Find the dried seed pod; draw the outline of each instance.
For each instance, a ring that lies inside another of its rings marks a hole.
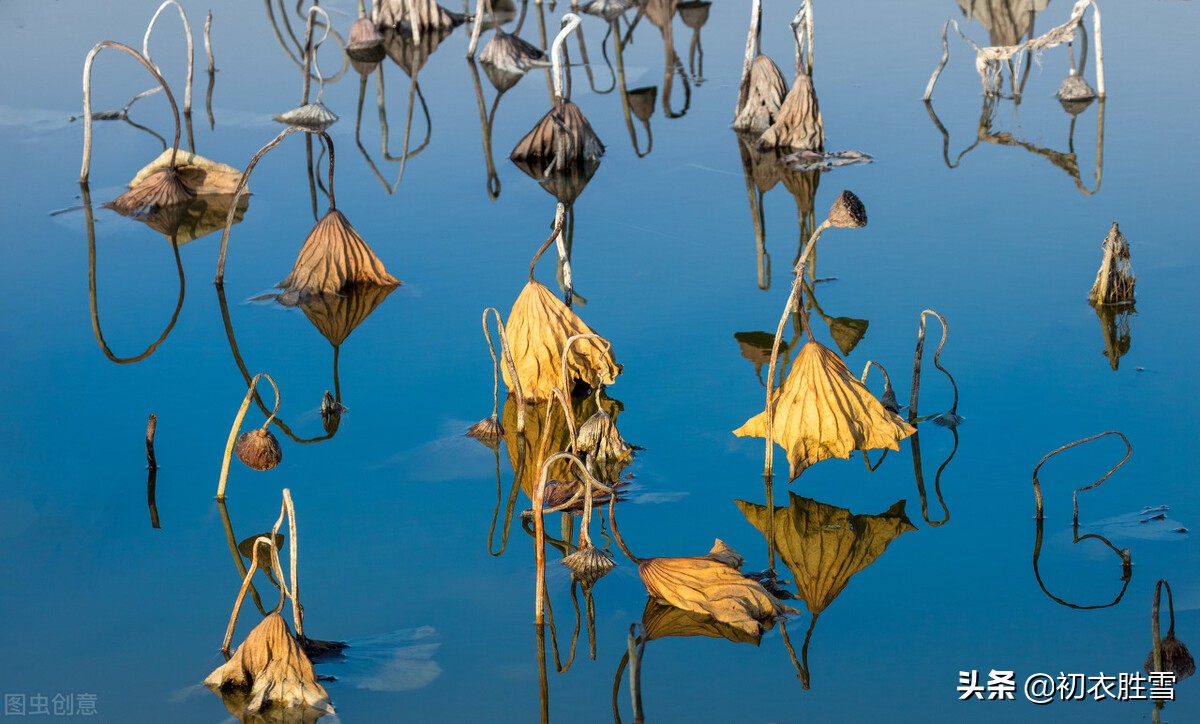
[[[616,566],[612,556],[597,548],[589,545],[566,556],[562,559],[562,563],[579,575],[580,578],[587,578],[593,583]]]
[[[241,434],[237,441],[235,451],[239,460],[254,470],[263,471],[271,469],[278,465],[282,457],[281,446],[273,434],[264,428],[260,428]]]
[[[352,60],[372,64],[381,61],[386,55],[386,51],[383,45],[383,36],[369,19],[363,16],[353,23],[350,29],[345,52]]]
[[[843,228],[860,228],[867,226],[867,215],[865,207],[861,201],[852,191],[844,190],[836,200],[829,211],[828,219],[832,226]]]
[[[497,416],[492,415],[469,427],[465,435],[486,443],[502,439],[504,435],[504,431]]]

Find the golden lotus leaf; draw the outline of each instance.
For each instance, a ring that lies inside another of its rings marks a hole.
[[[317,680],[312,664],[290,631],[282,616],[277,612],[269,615],[253,629],[227,662],[217,668],[205,679],[204,684],[222,696],[231,710],[239,708],[235,715],[254,715],[277,708],[309,710],[315,713],[335,713],[327,693]]]
[[[593,330],[545,286],[535,281],[530,281],[515,301],[508,318],[506,333],[523,396],[528,400],[537,401],[548,399],[552,389],[562,385],[562,353],[568,339],[574,335],[595,334]],[[600,384],[612,384],[621,371],[607,341],[602,339],[582,339],[573,343],[566,360],[568,384],[579,380],[594,388]],[[510,390],[516,391],[507,366],[501,366],[505,382]]]
[[[388,273],[382,263],[341,212],[331,208],[317,223],[309,234],[299,253],[291,274],[277,286],[286,290],[303,294],[338,293],[351,284],[370,284],[388,287],[398,286],[401,282]]]
[[[722,638],[738,643],[749,643],[758,645],[761,639],[761,633],[752,633],[740,628],[723,623],[708,615],[670,606],[650,597],[643,612],[642,625],[647,640],[654,640],[667,637],[688,637],[701,636],[713,638]],[[764,622],[765,629],[771,629],[773,622]]]
[[[776,393],[774,402],[773,439],[787,451],[790,468],[789,480],[794,480],[808,466],[831,457],[847,459],[853,451],[883,448],[899,450],[898,441],[912,435],[915,429],[896,414],[885,409],[866,387],[855,378],[838,355],[820,343],[811,340],[801,348],[782,388]],[[765,413],[759,413],[734,432],[738,436],[765,437]]]
[[[705,556],[643,559],[638,564],[640,577],[650,595],[674,607],[709,616],[719,622],[740,630],[752,636],[758,636],[778,616],[795,611],[775,598],[758,582],[744,576],[738,569],[742,557],[718,539],[710,553]]]
[[[219,194],[233,194],[242,178],[242,172],[235,168],[180,149],[176,155],[176,171],[181,181],[196,195]],[[153,173],[169,167],[173,150],[169,147],[157,158],[138,172],[129,184],[130,189],[138,187]]]
[[[517,400],[511,395],[504,402],[500,417],[504,441],[516,481],[531,500],[536,490],[543,461],[555,453],[570,450],[571,434],[558,401],[553,400],[526,406],[526,426],[523,434],[517,432]],[[611,420],[615,420],[623,408],[620,401],[609,398],[602,394],[598,405],[595,396],[572,400],[577,431],[598,412],[602,412]],[[547,479],[552,482],[566,482],[568,487],[559,492],[564,493],[578,485],[576,468],[567,460],[560,460],[550,464]],[[611,462],[605,469],[619,471],[632,459],[627,455],[619,462]],[[598,503],[607,501],[607,495],[596,491],[592,499]],[[547,406],[552,408],[548,430],[545,429]],[[554,507],[550,500],[554,494],[547,490],[547,507]]]
[[[876,515],[856,515],[846,509],[828,505],[791,493],[788,507],[773,507],[770,514],[767,507],[739,500],[735,501],[747,520],[766,536],[773,529],[774,547],[793,574],[799,597],[805,601],[811,613],[819,614],[845,589],[851,577],[873,563],[896,537],[917,529],[905,515],[905,500],[900,500],[883,513]]]

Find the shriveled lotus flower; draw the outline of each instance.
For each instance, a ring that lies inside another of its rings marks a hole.
[[[312,664],[292,635],[282,616],[277,612],[269,615],[254,628],[228,661],[216,669],[205,679],[204,684],[222,696],[242,694],[247,698],[239,701],[245,709],[240,713],[252,715],[276,707],[286,709],[309,708],[317,712],[335,714],[326,691],[317,680]]]
[[[762,135],[758,143],[761,148],[786,149],[796,151],[805,150],[823,153],[824,145],[823,123],[816,96],[810,76],[802,72],[797,74],[795,81],[780,107],[773,123]]]
[[[371,284],[386,287],[397,287],[401,282],[388,273],[382,263],[341,212],[332,208],[315,225],[301,249],[291,274],[277,286],[289,291],[307,294],[337,293],[351,284]]]
[[[893,412],[889,412],[849,371],[836,353],[816,341],[810,341],[800,349],[783,387],[774,395],[773,439],[787,451],[790,468],[789,480],[793,480],[810,465],[831,457],[847,459],[853,451],[883,448],[899,450],[898,441],[912,435],[915,429]],[[739,436],[765,437],[765,412],[753,417],[733,433]]]
[[[711,616],[719,622],[732,626],[754,636],[760,635],[765,624],[784,614],[796,612],[766,591],[760,583],[740,573],[741,556],[718,539],[709,554],[695,557],[642,559],[638,564],[640,577],[650,595],[675,607]]]
[[[515,301],[505,329],[522,391],[527,400],[540,401],[548,398],[553,388],[562,384],[562,356],[567,340],[573,336],[596,334],[593,330],[545,286],[530,280]],[[600,384],[611,385],[622,370],[604,339],[579,339],[572,345],[567,357],[567,376],[569,381],[580,381],[594,388]],[[516,389],[505,365],[502,369],[506,385],[512,390]]]
[[[741,108],[731,126],[736,130],[759,134],[765,131],[774,123],[789,89],[782,74],[774,62],[766,55],[758,55],[753,60],[748,78],[747,100]]]
[[[175,171],[179,179],[188,190],[194,195],[229,194],[235,193],[242,177],[242,172],[235,168],[180,149],[175,155]],[[148,181],[149,177],[157,172],[170,168],[173,150],[169,148],[161,153],[159,157],[141,169],[129,183],[130,189],[135,189]]]
[[[265,471],[274,468],[281,462],[282,452],[280,444],[275,436],[264,427],[244,433],[238,437],[235,449],[238,459],[251,468],[258,471]]]

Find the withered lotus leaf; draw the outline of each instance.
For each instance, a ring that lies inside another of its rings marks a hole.
[[[387,287],[397,287],[400,282],[388,273],[382,263],[341,212],[331,208],[315,225],[301,249],[291,274],[279,284],[280,288],[305,294],[337,293],[350,284],[371,284]]]
[[[734,129],[760,135],[774,123],[786,96],[788,89],[782,74],[774,62],[766,55],[759,55],[754,58],[747,81],[749,85],[746,102],[739,111],[732,125]]]
[[[772,125],[763,134],[759,141],[759,145],[764,148],[771,148],[823,152],[824,146],[823,123],[811,77],[804,73],[799,73],[781,105]]]
[[[641,578],[650,595],[672,606],[713,617],[717,621],[741,630],[752,636],[760,635],[764,628],[778,616],[795,611],[767,592],[760,583],[741,574],[734,563],[741,564],[741,557],[718,539],[709,555],[692,557],[643,559],[638,565]]]
[[[521,389],[527,400],[540,401],[548,398],[553,388],[562,384],[562,359],[567,340],[575,335],[596,334],[593,330],[545,286],[530,280],[515,301],[506,324],[506,332]],[[568,382],[580,381],[594,388],[599,384],[612,384],[621,371],[609,346],[603,339],[590,338],[578,340],[572,344],[566,359]],[[516,389],[505,365],[502,369],[505,382],[510,390]]]
[[[242,172],[235,168],[180,149],[176,155],[176,171],[179,178],[192,193],[199,195],[235,193],[242,177]],[[145,182],[154,172],[169,168],[173,149],[168,148],[157,158],[139,171],[129,183],[131,189],[136,188]]]
[[[794,480],[808,466],[831,457],[847,459],[853,451],[883,448],[899,450],[898,441],[912,435],[915,429],[896,414],[887,410],[850,372],[837,354],[818,342],[809,341],[799,351],[784,385],[774,396],[773,439],[787,451],[790,468],[790,479]],[[765,412],[753,417],[733,433],[738,436],[765,437]]]
[[[526,425],[523,433],[518,431],[516,397],[511,395],[505,400],[501,414],[501,427],[515,480],[530,500],[535,493],[543,461],[555,453],[568,450],[571,443],[571,433],[558,402],[551,400],[527,408]],[[545,507],[551,508],[567,501],[578,491],[580,484],[570,460],[558,460],[549,465]],[[614,420],[621,409],[621,402],[602,396],[598,402],[595,395],[573,401],[576,429],[599,410]],[[595,489],[592,500],[598,505],[608,501],[608,494]],[[628,457],[623,462],[611,464],[606,470],[618,470],[630,461]],[[554,406],[547,430],[546,426],[546,406]]]
[[[604,154],[605,148],[581,110],[574,103],[560,98],[525,137],[520,140],[510,155],[510,159],[516,162],[540,159],[550,162],[561,168],[598,159]]]
[[[757,645],[761,639],[761,633],[751,633],[740,628],[723,623],[708,615],[678,608],[663,603],[653,598],[649,598],[643,613],[642,624],[647,640],[653,640],[669,637],[684,637],[703,636],[713,638],[722,638],[738,643],[751,643]],[[773,627],[773,622],[763,622],[766,629]]]
[[[876,515],[856,515],[846,509],[828,505],[791,493],[789,506],[770,508],[740,500],[735,501],[747,520],[764,534],[773,529],[775,549],[793,574],[799,597],[805,601],[811,613],[819,614],[845,589],[851,577],[873,563],[897,537],[916,528],[906,516],[904,500],[900,500],[883,513]]]
[[[176,170],[168,167],[152,172],[140,183],[106,204],[123,215],[152,213],[158,210],[171,207],[189,202],[194,196],[190,189],[183,183]]]
[[[273,707],[280,707],[284,709],[307,708],[330,714],[336,713],[326,691],[317,680],[312,664],[292,635],[282,616],[276,612],[269,615],[252,630],[230,659],[211,673],[203,683],[226,698],[228,694],[245,694],[243,714],[254,714]]]

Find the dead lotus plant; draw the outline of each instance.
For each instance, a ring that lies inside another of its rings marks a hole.
[[[401,283],[387,272],[383,264],[336,206],[334,187],[335,153],[332,140],[326,132],[293,126],[285,129],[252,157],[235,192],[235,201],[244,194],[251,174],[260,160],[287,136],[296,132],[321,135],[329,152],[328,183],[329,209],[312,229],[301,248],[292,272],[277,286],[301,298],[308,295],[335,294],[352,285],[374,285],[384,287],[396,287]],[[232,209],[223,233],[219,255],[216,283],[222,286],[229,238],[233,217]]]
[[[1156,584],[1152,608],[1152,650],[1148,655],[1144,664],[1144,669],[1147,673],[1169,671],[1175,674],[1177,682],[1189,677],[1195,673],[1195,662],[1186,645],[1175,636],[1175,621],[1171,588],[1166,580],[1160,579]],[[1164,587],[1167,593],[1169,612],[1169,628],[1166,636],[1162,637],[1160,631],[1160,604],[1161,594]]]
[[[228,475],[232,454],[236,451],[238,459],[254,470],[263,471],[271,469],[278,465],[282,456],[281,446],[275,436],[268,429],[279,409],[280,399],[278,387],[272,377],[265,373],[260,373],[252,378],[247,392],[236,415],[227,441],[223,458],[217,494],[217,500],[224,500]],[[254,397],[257,384],[264,376],[271,385],[275,393],[275,402],[274,409],[260,428],[238,435],[243,421],[251,401]]]
[[[1130,260],[1130,248],[1126,239],[1119,229],[1118,224],[1114,221],[1103,243],[1102,261],[1093,285],[1089,293],[1089,303],[1094,306],[1105,304],[1130,304],[1135,301],[1134,294],[1136,279],[1133,273]]]
[[[113,48],[131,56],[150,72],[163,90],[172,110],[175,126],[174,138],[170,151],[170,158],[166,166],[148,175],[135,187],[108,203],[126,216],[136,210],[151,211],[184,203],[195,195],[181,180],[176,168],[181,129],[179,112],[174,97],[162,76],[149,60],[129,46],[111,41],[103,41],[92,48],[85,60],[83,72],[84,138],[83,156],[79,184],[86,185],[89,179],[92,142],[91,74],[95,56],[105,48]]]
[[[952,374],[940,364],[940,356],[948,338],[948,324],[944,317],[932,309],[922,310],[920,318],[917,343],[914,358],[912,382],[908,415],[908,422],[913,425],[931,418],[936,424],[946,427],[957,427],[964,419],[957,414],[958,396],[957,386]],[[942,334],[933,361],[935,367],[946,376],[952,386],[953,396],[951,407],[945,413],[921,418],[917,413],[919,397],[921,365],[923,358],[925,337],[926,319],[931,314],[941,324]]]
[[[775,374],[784,328],[794,309],[798,308],[808,260],[821,234],[829,227],[858,228],[866,225],[867,217],[861,201],[851,192],[844,190],[832,206],[826,220],[819,225],[801,252],[794,270],[795,278],[774,338],[766,388],[767,392],[765,410],[734,431],[734,435],[766,438],[764,477],[772,477],[774,444],[779,443],[787,451],[790,469],[789,479],[793,480],[810,465],[831,457],[848,458],[852,451],[883,447],[898,450],[898,441],[912,434],[914,429],[880,403],[850,372],[837,354],[814,340],[802,308],[800,315],[810,339],[795,355],[790,372],[781,389],[775,390]]]
[[[543,116],[529,133],[519,141],[509,158],[515,162],[527,162],[537,159],[547,162],[547,166],[560,170],[585,162],[594,161],[603,155],[605,148],[581,111],[570,99],[567,91],[563,54],[563,45],[567,36],[576,29],[580,22],[579,16],[569,12],[562,19],[563,26],[553,43],[551,50],[554,97],[552,108]]]
[[[254,628],[228,660],[205,679],[204,684],[222,697],[237,716],[254,716],[277,707],[287,711],[310,712],[314,717],[335,712],[327,693],[318,680],[310,660],[303,647],[303,608],[299,602],[295,508],[289,490],[284,489],[282,510],[270,534],[255,539],[255,554],[250,557],[251,564],[237,596],[221,649],[228,655],[240,608],[254,573],[262,561],[269,561],[280,585],[280,601],[276,608]],[[290,586],[286,584],[275,541],[285,516],[289,521],[290,555]],[[281,613],[287,599],[291,600],[296,636],[292,635]]]

